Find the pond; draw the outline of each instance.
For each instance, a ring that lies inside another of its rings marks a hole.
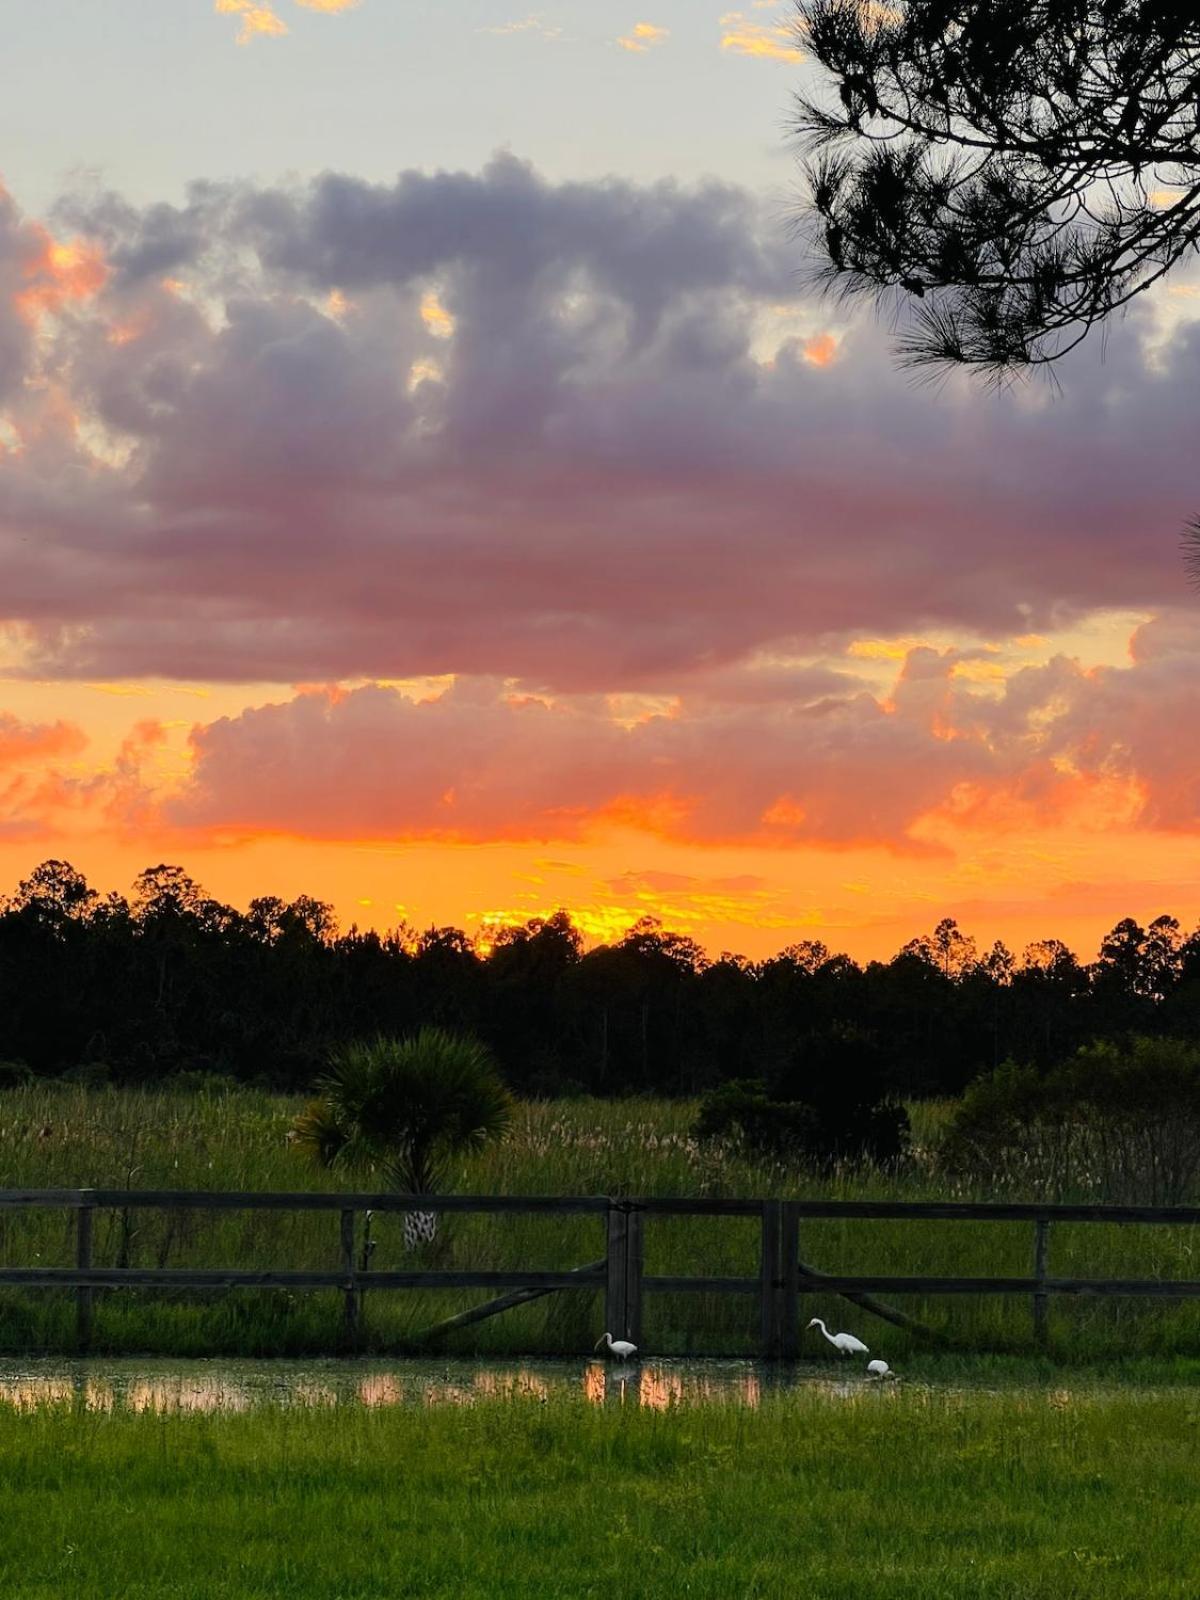
[[[716,1404],[755,1408],[770,1389],[816,1384],[836,1392],[860,1392],[866,1381],[861,1373],[846,1376],[768,1367],[748,1360],[658,1359],[624,1365],[599,1361],[351,1360],[297,1361],[97,1359],[69,1360],[0,1359],[0,1405],[24,1410],[47,1404],[76,1404],[93,1411],[240,1412],[263,1406],[296,1407],[358,1406],[367,1407],[458,1405],[577,1396],[595,1404],[618,1403],[661,1409],[679,1406]]]

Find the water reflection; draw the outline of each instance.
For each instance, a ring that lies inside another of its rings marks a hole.
[[[240,1413],[259,1406],[306,1407],[353,1406],[384,1408],[549,1400],[578,1394],[591,1404],[635,1405],[659,1411],[692,1405],[729,1404],[757,1408],[765,1386],[796,1381],[790,1374],[760,1371],[749,1361],[650,1361],[616,1365],[600,1361],[506,1364],[468,1362],[368,1362],[148,1363],[130,1361],[59,1363],[0,1362],[0,1404],[24,1411],[47,1405],[68,1405],[95,1412]]]

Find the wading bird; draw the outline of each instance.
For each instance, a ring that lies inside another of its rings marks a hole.
[[[599,1349],[601,1345],[607,1343],[608,1350],[619,1359],[626,1359],[636,1354],[637,1348],[634,1344],[624,1340],[613,1340],[610,1332],[606,1332],[596,1343],[595,1349]]]
[[[867,1364],[868,1378],[878,1381],[887,1380],[896,1380],[897,1376],[890,1368],[887,1362],[880,1359],[874,1359]]]
[[[861,1341],[847,1332],[830,1333],[822,1319],[812,1318],[807,1328],[819,1327],[825,1338],[845,1357],[856,1353],[869,1354],[869,1348]]]

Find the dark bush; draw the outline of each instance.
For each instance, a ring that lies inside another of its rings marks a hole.
[[[1124,1045],[1106,1041],[1089,1045],[1046,1074],[1010,1062],[970,1086],[945,1135],[939,1158],[946,1171],[988,1186],[1054,1200],[1081,1198],[1154,1205],[1186,1203],[1200,1193],[1200,1047],[1181,1039],[1136,1037]]]
[[[112,1070],[106,1062],[98,1061],[87,1061],[72,1067],[62,1073],[61,1078],[66,1083],[92,1088],[106,1087],[112,1083]]]
[[[734,1080],[712,1091],[702,1099],[699,1113],[692,1129],[693,1136],[703,1141],[722,1139],[739,1141],[750,1154],[776,1159],[790,1159],[805,1153],[812,1147],[817,1135],[817,1119],[811,1109],[803,1105],[777,1102],[768,1098],[765,1084],[760,1080]]]
[[[886,1164],[900,1158],[906,1147],[910,1127],[905,1109],[886,1098],[884,1056],[870,1036],[853,1029],[840,1029],[806,1039],[789,1064],[766,1080],[736,1080],[705,1097],[693,1132],[699,1138],[737,1138],[749,1154],[828,1168],[844,1161]]]
[[[767,1085],[773,1099],[786,1103],[799,1103],[809,1108],[815,1119],[815,1132],[808,1150],[809,1158],[828,1162],[866,1160],[881,1164],[893,1162],[905,1152],[910,1127],[906,1111],[889,1096],[887,1056],[871,1033],[851,1026],[835,1026],[804,1038],[786,1067],[774,1074]]]

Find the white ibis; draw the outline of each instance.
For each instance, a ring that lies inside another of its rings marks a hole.
[[[869,1348],[855,1336],[846,1332],[830,1333],[822,1319],[812,1318],[807,1328],[819,1327],[825,1338],[844,1356],[869,1353]]]
[[[897,1375],[889,1366],[887,1362],[880,1359],[873,1359],[867,1365],[868,1378],[875,1381],[896,1380]]]
[[[606,1343],[609,1351],[619,1359],[627,1359],[637,1353],[637,1346],[625,1340],[613,1340],[611,1333],[607,1331],[597,1342],[594,1348],[598,1350],[602,1344]]]

